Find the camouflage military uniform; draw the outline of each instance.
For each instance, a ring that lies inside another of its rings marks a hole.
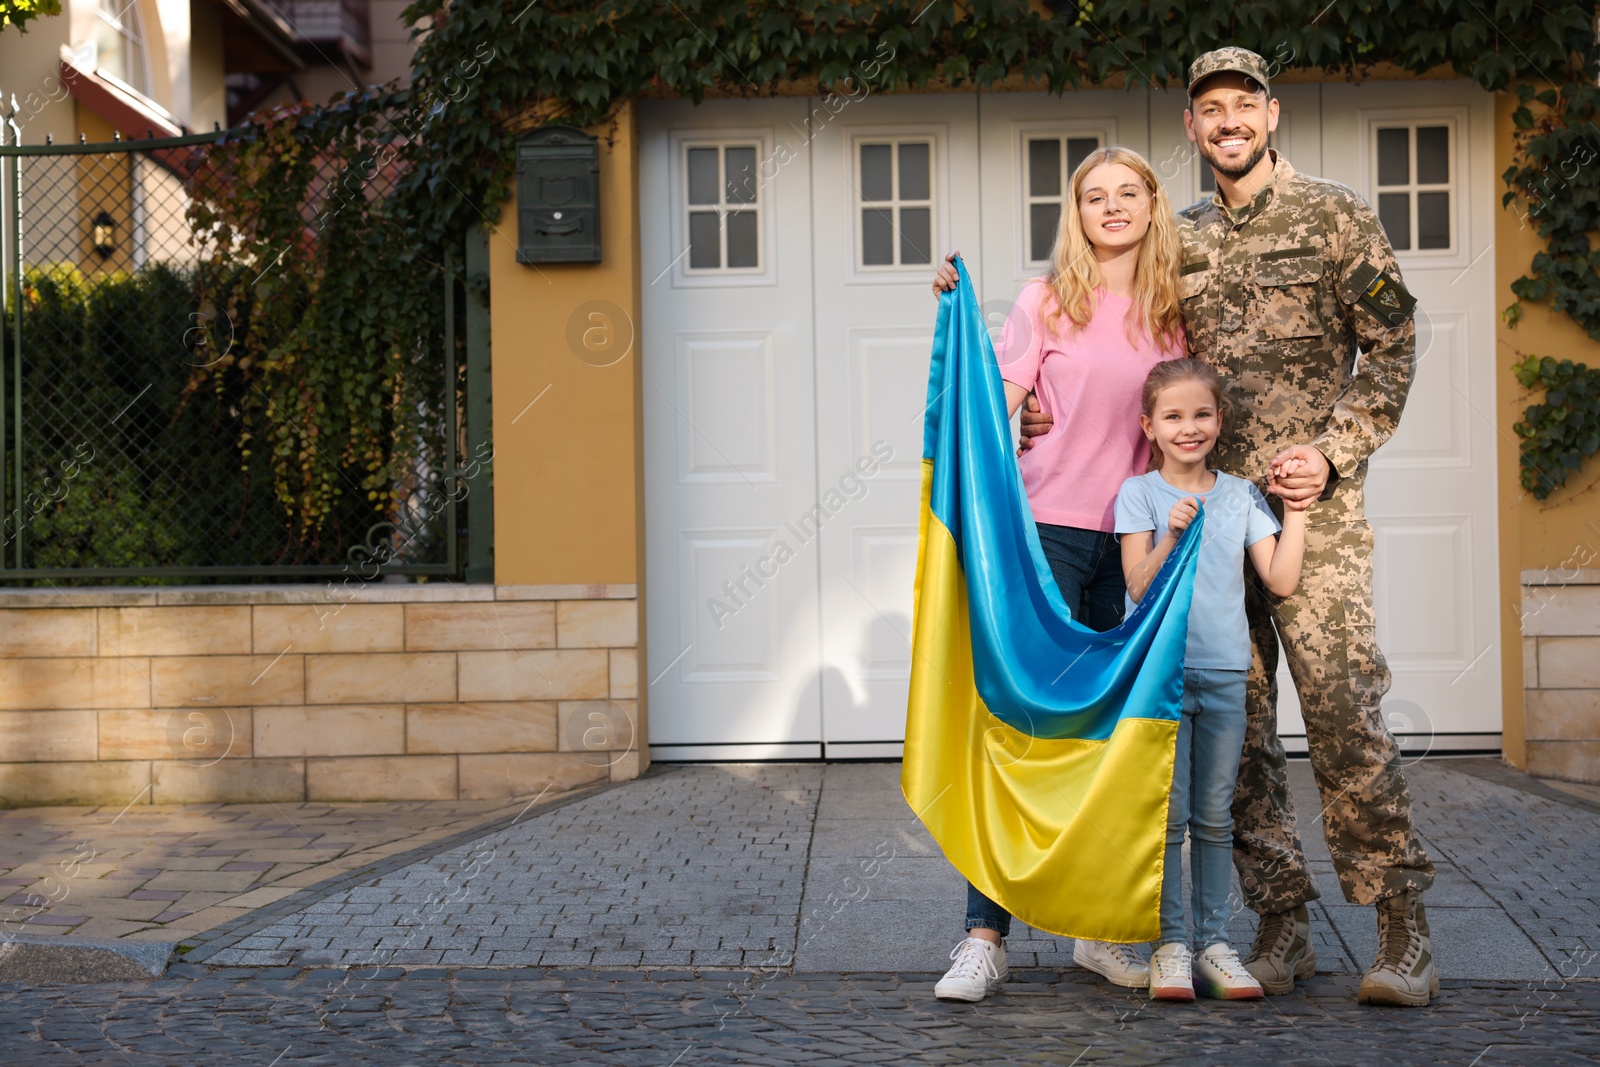
[[[1313,768],[1323,802],[1328,845],[1346,897],[1363,905],[1432,881],[1433,869],[1413,830],[1409,794],[1379,706],[1391,677],[1373,636],[1372,535],[1362,507],[1368,456],[1394,432],[1411,382],[1415,349],[1414,302],[1404,289],[1389,245],[1372,213],[1350,188],[1299,174],[1276,153],[1271,179],[1245,208],[1227,209],[1218,195],[1180,213],[1185,246],[1180,280],[1184,319],[1195,354],[1219,367],[1230,407],[1216,453],[1219,468],[1266,485],[1271,458],[1292,444],[1313,444],[1332,464],[1329,489],[1309,513],[1303,573],[1297,592],[1286,598],[1273,597],[1252,581],[1247,599],[1254,649],[1247,701],[1248,729],[1233,809],[1236,861],[1248,906],[1259,912],[1284,910],[1317,896],[1298,836],[1276,724],[1276,671],[1280,639],[1302,704]]]

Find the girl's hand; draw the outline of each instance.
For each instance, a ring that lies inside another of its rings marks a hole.
[[[1279,480],[1291,476],[1307,466],[1307,462],[1301,458],[1290,458],[1275,466],[1273,470],[1273,480]]]
[[[1198,503],[1194,497],[1187,497],[1173,506],[1169,514],[1167,522],[1169,532],[1175,537],[1187,529],[1198,513]]]
[[[936,298],[944,291],[954,290],[958,284],[958,275],[952,261],[961,253],[957,251],[946,255],[944,264],[940,266],[936,273],[932,288]]]
[[[1312,445],[1295,445],[1278,454],[1270,462],[1268,492],[1285,500],[1312,501],[1323,495],[1333,471],[1324,454]]]

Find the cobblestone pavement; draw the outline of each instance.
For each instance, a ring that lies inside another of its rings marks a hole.
[[[1159,1004],[1071,973],[1018,974],[1003,992],[978,1005],[940,1004],[928,992],[934,976],[866,974],[799,977],[675,972],[514,970],[218,971],[192,978],[184,965],[149,985],[109,985],[0,993],[0,1061],[33,1064],[380,1064],[604,1064],[612,1067],[747,1064],[1178,1064],[1205,1058],[1235,1067],[1368,1064],[1470,1067],[1593,1065],[1600,1042],[1600,981],[1555,979],[1544,983],[1446,983],[1435,1006],[1426,1010],[1360,1008],[1354,1002],[1355,977],[1319,978],[1287,996],[1256,1003]]]

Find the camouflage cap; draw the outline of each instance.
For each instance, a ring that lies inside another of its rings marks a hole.
[[[1217,49],[1205,53],[1194,60],[1189,69],[1188,90],[1191,98],[1198,83],[1211,75],[1224,72],[1236,72],[1254,79],[1270,91],[1266,61],[1259,55],[1241,47],[1230,46]]]

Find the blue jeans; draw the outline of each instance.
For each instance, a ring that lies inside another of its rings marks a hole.
[[[1062,596],[1073,617],[1093,630],[1104,632],[1122,623],[1126,591],[1117,536],[1113,533],[1039,523],[1037,527],[1043,551]],[[982,928],[995,930],[1002,938],[1009,935],[1012,915],[969,883],[965,929]]]
[[[1160,943],[1191,944],[1185,921],[1181,879],[1182,847],[1186,829],[1190,838],[1192,945],[1198,951],[1225,940],[1232,869],[1232,805],[1246,727],[1246,670],[1186,669],[1168,820],[1160,910]]]

